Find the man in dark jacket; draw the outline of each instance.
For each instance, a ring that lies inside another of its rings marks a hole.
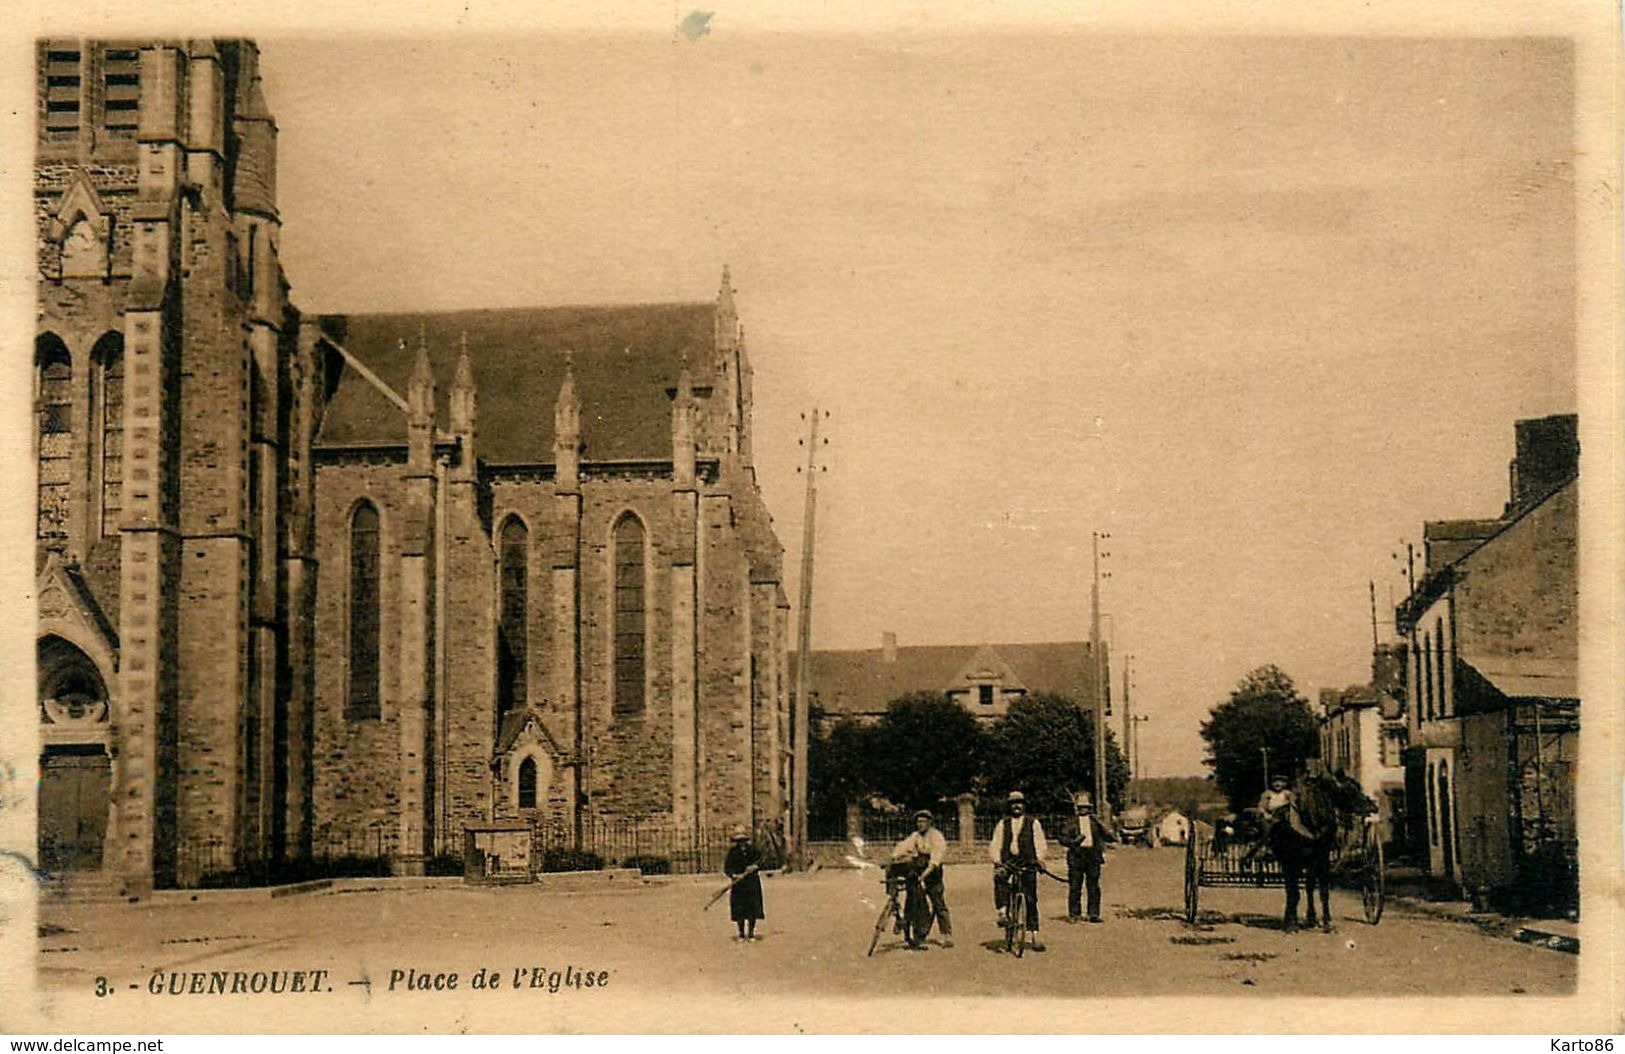
[[[1068,922],[1080,921],[1084,888],[1087,884],[1088,922],[1102,923],[1100,912],[1100,872],[1104,856],[1104,842],[1116,840],[1094,815],[1091,796],[1085,791],[1074,795],[1074,817],[1068,820],[1057,839],[1067,848],[1068,868]]]

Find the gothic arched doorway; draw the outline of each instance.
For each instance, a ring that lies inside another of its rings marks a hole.
[[[111,795],[111,760],[107,750],[108,698],[104,680],[95,663],[78,647],[53,634],[40,639],[37,651],[43,749],[41,760],[38,807],[39,865],[47,872],[101,868]]]

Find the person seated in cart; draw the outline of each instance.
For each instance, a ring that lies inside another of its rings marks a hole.
[[[1267,845],[1274,826],[1281,822],[1287,822],[1300,837],[1311,840],[1314,836],[1303,824],[1297,808],[1297,795],[1289,785],[1290,781],[1286,775],[1278,772],[1271,778],[1269,788],[1260,796],[1258,807],[1263,823],[1261,841]]]

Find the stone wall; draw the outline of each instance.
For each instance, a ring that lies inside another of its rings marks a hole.
[[[1578,658],[1577,515],[1578,486],[1573,481],[1466,558],[1464,579],[1456,588],[1456,644],[1462,655],[1488,655],[1564,661],[1572,665]]]
[[[313,710],[313,816],[315,849],[378,825],[392,825],[397,817],[400,791],[399,720],[400,682],[401,532],[404,519],[404,461],[386,454],[316,464],[316,558],[322,574],[314,603],[315,704]],[[377,719],[352,719],[346,716],[350,570],[349,548],[350,520],[362,497],[376,505],[380,519],[380,623],[379,627],[380,715]]]
[[[579,568],[579,634],[580,674],[588,763],[587,779],[588,809],[593,813],[629,818],[672,812],[672,716],[671,611],[673,554],[680,545],[670,499],[670,481],[653,475],[648,478],[589,478],[583,481]],[[646,689],[641,714],[615,713],[613,694],[613,574],[611,532],[627,512],[641,520],[645,535]]]

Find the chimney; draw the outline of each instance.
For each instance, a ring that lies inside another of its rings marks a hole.
[[[885,631],[882,635],[882,642],[883,662],[890,664],[895,663],[897,658],[897,638],[895,632]]]
[[[1503,515],[1511,517],[1538,503],[1578,471],[1579,450],[1576,414],[1522,420],[1515,422],[1515,439],[1516,455],[1510,467],[1510,500]]]

